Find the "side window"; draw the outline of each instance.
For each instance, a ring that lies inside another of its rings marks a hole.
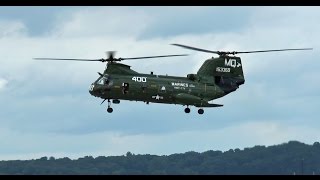
[[[122,92],[123,94],[127,94],[129,90],[129,83],[122,83]]]
[[[219,85],[221,81],[221,76],[215,76],[214,79],[215,84]]]
[[[143,83],[141,87],[143,93],[146,93],[147,89],[147,84]]]

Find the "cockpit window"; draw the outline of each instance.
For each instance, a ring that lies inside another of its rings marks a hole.
[[[97,82],[97,84],[104,85],[106,81],[106,79],[107,78],[103,77]]]
[[[102,78],[97,81],[97,84],[101,85],[105,85],[110,86],[112,85],[112,78],[107,74],[105,74],[105,76],[104,74]]]

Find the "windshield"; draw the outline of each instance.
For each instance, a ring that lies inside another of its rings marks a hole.
[[[101,85],[105,85],[110,86],[113,84],[112,79],[108,74],[106,74],[102,76],[97,82],[97,84]]]

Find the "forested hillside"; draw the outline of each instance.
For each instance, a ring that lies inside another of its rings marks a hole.
[[[72,160],[66,157],[57,159],[53,157],[43,157],[38,159],[26,160],[0,161],[0,174],[160,174],[219,174],[282,174],[295,175],[304,174],[320,174],[320,143],[316,141],[313,145],[309,145],[296,141],[290,141],[290,142],[278,145],[270,146],[257,146],[250,148],[246,148],[242,150],[238,149],[231,149],[225,152],[212,150],[200,153],[191,151],[185,153],[159,156],[146,154],[144,155],[135,155],[129,152],[125,155],[121,156],[97,157],[88,156],[74,160]]]

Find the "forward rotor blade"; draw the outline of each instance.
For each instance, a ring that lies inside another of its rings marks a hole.
[[[254,53],[267,52],[282,51],[289,51],[293,50],[291,51],[296,50],[313,50],[313,48],[300,48],[296,49],[283,49],[269,50],[252,51],[245,51],[233,52],[237,54],[244,53]]]
[[[52,60],[67,61],[104,61],[101,59],[66,59],[52,58],[34,58],[32,59],[39,60]]]
[[[127,58],[118,58],[121,60],[132,60],[141,59],[156,58],[170,57],[179,56],[188,56],[188,54],[181,54],[179,55],[170,55],[156,56],[151,56],[141,57]]]
[[[214,51],[203,49],[198,48],[184,45],[178,44],[170,44],[173,45],[181,47],[188,49],[199,51],[210,53],[214,53],[219,54],[221,53],[218,51]]]

